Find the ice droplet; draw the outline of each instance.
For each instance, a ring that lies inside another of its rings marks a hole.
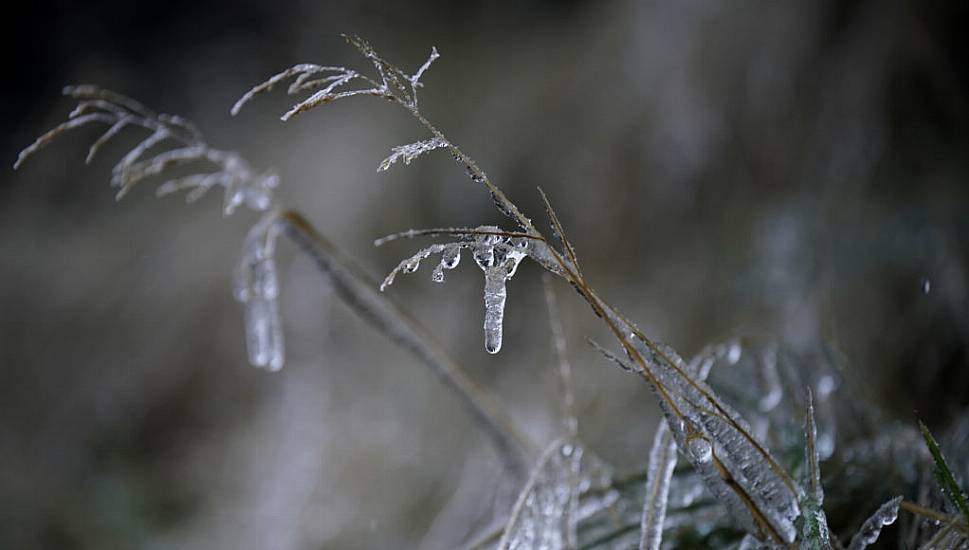
[[[702,463],[706,463],[712,461],[712,447],[710,442],[700,437],[690,438],[688,442],[688,449],[693,458],[697,461]]]
[[[928,295],[931,291],[931,280],[927,278],[923,278],[920,285],[922,293]]]

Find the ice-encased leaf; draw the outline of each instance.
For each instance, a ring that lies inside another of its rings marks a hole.
[[[804,493],[800,501],[802,515],[800,528],[801,548],[805,550],[828,550],[832,549],[826,517],[823,510],[824,494],[820,479],[819,455],[816,442],[817,436],[812,393],[809,389],[807,396],[807,407],[804,430],[806,440],[803,479]]]
[[[402,161],[405,165],[409,165],[412,160],[426,153],[439,148],[447,147],[448,143],[442,139],[436,136],[430,139],[393,147],[391,154],[379,164],[378,171],[385,171],[391,167],[397,160]]]
[[[676,443],[667,422],[664,418],[658,425],[649,457],[641,526],[640,550],[659,550],[662,539],[669,494],[670,484],[677,461]],[[698,380],[705,380],[714,363],[713,359],[715,355],[708,357],[706,353],[701,353],[690,362],[688,372],[695,374]]]
[[[797,487],[763,444],[756,440],[748,423],[704,382],[689,373],[685,362],[670,346],[645,339],[637,329],[616,313],[607,311],[613,323],[628,329],[633,349],[627,349],[628,360],[612,357],[630,371],[644,373],[657,397],[678,447],[688,450],[685,455],[704,480],[709,490],[728,510],[740,526],[762,541],[789,544],[795,540],[797,533],[795,523],[800,515]]]
[[[275,216],[270,214],[255,225],[249,232],[244,242],[242,258],[237,268],[234,284],[234,292],[236,299],[244,305],[245,311],[246,343],[250,363],[254,366],[274,371],[281,369],[284,363],[284,346],[281,323],[278,307],[278,280],[274,256],[277,233]]]
[[[856,534],[852,537],[847,550],[862,550],[877,540],[883,528],[895,522],[903,497],[897,496],[884,504],[870,517],[864,522]]]

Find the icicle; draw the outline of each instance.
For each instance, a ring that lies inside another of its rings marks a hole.
[[[274,223],[275,217],[271,215],[258,222],[250,231],[243,246],[243,256],[237,268],[233,287],[236,299],[245,305],[246,341],[250,364],[275,371],[284,365],[284,346],[277,299],[279,292],[274,256],[276,233]]]
[[[884,526],[891,525],[897,519],[899,508],[903,499],[903,496],[898,496],[885,503],[870,517],[866,520],[857,533],[851,540],[847,550],[862,550],[877,540]]]

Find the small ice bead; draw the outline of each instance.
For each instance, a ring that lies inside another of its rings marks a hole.
[[[706,463],[712,459],[712,447],[709,441],[706,440],[701,437],[696,437],[688,440],[688,448],[691,455],[697,462]]]
[[[506,284],[505,271],[501,268],[490,268],[485,271],[485,286],[484,291],[485,313],[484,327],[485,337],[485,348],[488,353],[495,354],[499,352],[502,346],[503,316],[506,298]]]

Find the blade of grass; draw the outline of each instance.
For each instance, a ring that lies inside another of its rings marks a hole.
[[[925,424],[919,421],[920,430],[935,463],[935,475],[942,491],[950,501],[954,507],[960,511],[965,517],[967,524],[969,524],[969,503],[967,503],[966,497],[957,483],[938,444]]]

